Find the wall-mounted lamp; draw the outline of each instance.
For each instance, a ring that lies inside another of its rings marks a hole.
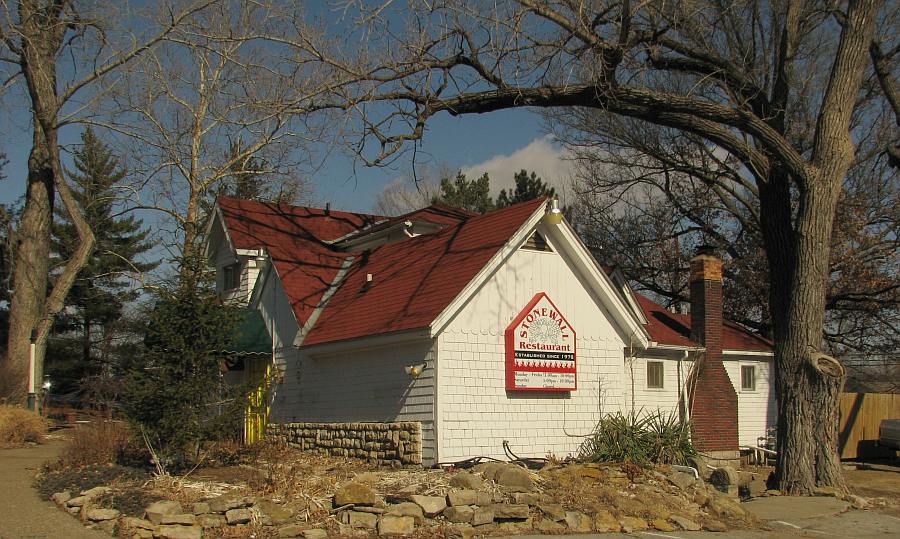
[[[418,378],[427,366],[427,362],[423,362],[422,364],[414,365],[407,366],[404,368],[405,372],[413,378]]]
[[[563,214],[560,208],[558,197],[555,194],[554,197],[547,202],[546,210],[544,218],[545,223],[555,225],[561,223],[563,219]]]

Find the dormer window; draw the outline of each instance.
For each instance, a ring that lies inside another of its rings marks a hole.
[[[240,284],[240,277],[241,263],[235,263],[224,267],[223,271],[224,275],[223,284],[223,289],[227,291],[237,289]]]

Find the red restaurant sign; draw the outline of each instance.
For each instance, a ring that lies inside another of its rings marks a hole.
[[[506,356],[506,390],[558,391],[571,391],[577,389],[576,370],[576,335],[574,330],[545,293],[541,292],[536,295],[507,328],[505,332]]]

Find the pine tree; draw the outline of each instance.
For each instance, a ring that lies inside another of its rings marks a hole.
[[[501,208],[541,197],[553,197],[555,194],[555,189],[547,184],[533,171],[529,174],[524,168],[514,175],[515,187],[514,192],[508,192],[503,188],[497,198],[496,207]]]
[[[460,171],[452,181],[448,178],[443,178],[440,183],[441,195],[434,200],[483,214],[492,211],[494,207],[494,203],[489,194],[490,180],[487,172],[475,180],[468,180],[465,174]]]
[[[81,331],[81,357],[85,368],[90,368],[95,341],[94,329],[100,329],[98,337],[102,338],[106,327],[120,318],[126,303],[137,298],[138,293],[131,290],[127,275],[146,272],[156,267],[159,262],[143,262],[138,259],[153,248],[148,240],[149,230],[144,228],[141,221],[133,216],[121,217],[116,214],[116,188],[127,173],[112,152],[89,128],[82,135],[82,146],[74,155],[75,171],[68,171],[76,197],[96,237],[95,249],[88,264],[83,268],[67,298],[67,317],[71,328]],[[61,209],[56,212],[56,221],[53,226],[52,250],[59,261],[68,260],[78,242],[75,228],[65,211]]]

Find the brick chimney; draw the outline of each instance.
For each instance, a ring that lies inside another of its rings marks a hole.
[[[706,348],[698,364],[697,379],[693,390],[691,415],[693,440],[696,447],[703,452],[725,459],[738,457],[738,411],[737,394],[724,366],[722,357],[723,343],[723,296],[722,261],[710,246],[700,246],[690,265],[691,338]]]

